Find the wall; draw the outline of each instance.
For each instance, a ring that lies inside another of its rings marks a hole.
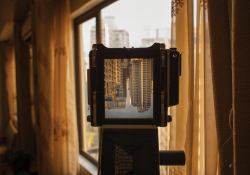
[[[87,3],[90,2],[91,0],[70,0],[71,12],[72,13],[79,9],[79,8],[83,6]],[[96,1],[97,0],[93,0],[92,1]]]

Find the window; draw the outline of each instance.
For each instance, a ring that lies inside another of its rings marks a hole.
[[[80,16],[74,20],[75,40],[75,63],[77,107],[78,124],[80,149],[80,153],[95,164],[97,165],[99,142],[99,133],[98,128],[91,127],[90,123],[86,121],[87,115],[89,115],[89,109],[87,93],[87,83],[88,55],[93,43],[102,43],[107,47],[113,48],[132,47],[146,47],[150,46],[154,43],[165,43],[167,48],[170,46],[171,3],[171,0],[158,0],[152,1],[136,0],[122,0],[115,2],[115,0],[107,0]],[[168,128],[159,129],[159,138],[164,137],[164,142],[159,139],[160,149],[168,149],[166,135],[168,135]],[[111,71],[111,63],[106,62],[105,77],[108,78]],[[107,83],[104,88],[107,93],[111,90]],[[122,73],[121,75],[116,78],[120,78],[124,75]]]
[[[79,148],[80,154],[87,158],[91,162],[97,166],[99,147],[99,131],[97,127],[91,127],[91,125],[86,119],[89,114],[88,96],[87,81],[87,70],[89,65],[89,61],[88,54],[92,47],[92,44],[97,43],[105,42],[105,38],[101,37],[101,33],[103,33],[106,31],[100,31],[101,29],[100,10],[106,6],[114,2],[116,0],[107,0],[98,5],[89,11],[88,11],[74,20],[74,30],[75,52],[75,67],[76,87],[77,119],[78,123],[79,143]]]
[[[91,49],[91,47],[95,42],[96,44],[96,20],[97,19],[93,18],[87,21],[83,22],[79,27],[80,27],[80,38],[81,56],[82,76],[81,80],[82,86],[82,92],[83,92],[81,97],[82,99],[82,119],[81,123],[82,127],[82,138],[80,139],[83,139],[82,144],[80,149],[86,152],[96,159],[97,161],[98,159],[98,144],[99,146],[98,128],[96,127],[92,127],[90,123],[91,122],[86,122],[87,120],[87,116],[90,115],[90,108],[88,104],[88,99],[87,70],[89,67],[89,58],[88,54]]]

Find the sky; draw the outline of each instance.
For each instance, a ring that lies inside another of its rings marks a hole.
[[[159,28],[160,35],[164,35],[162,30],[171,27],[171,0],[156,0],[152,1],[146,0],[120,0],[116,2],[103,9],[101,12],[102,17],[109,16],[114,16],[118,29],[124,29],[128,31],[130,36],[130,47],[134,46],[135,47],[140,47],[141,43],[141,39],[144,37],[156,37],[156,28]],[[145,32],[148,27],[151,32]]]
[[[129,35],[130,47],[140,47],[142,38],[148,37],[152,38],[156,37],[156,28],[160,29],[159,30],[159,37],[167,37],[167,28],[171,28],[171,0],[156,0],[152,1],[146,0],[120,0],[102,9],[101,14],[102,18],[109,16],[115,16],[115,21],[117,25],[117,29],[124,29],[128,31]],[[85,49],[83,50],[87,53],[91,50],[90,42],[90,31],[92,26],[95,25],[95,19],[93,19],[88,21],[83,24],[83,40]]]

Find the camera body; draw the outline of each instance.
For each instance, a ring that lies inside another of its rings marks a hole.
[[[165,44],[155,43],[151,47],[145,48],[108,48],[101,44],[97,44],[93,45],[93,50],[89,52],[90,64],[90,68],[88,71],[88,102],[90,106],[91,115],[86,118],[94,126],[125,125],[158,126],[163,127],[167,126],[167,122],[171,122],[171,116],[168,115],[168,107],[176,105],[179,103],[179,77],[181,74],[181,55],[176,48],[165,49]]]
[[[179,77],[181,74],[181,55],[176,48],[165,49],[165,44],[155,43],[151,47],[145,48],[108,48],[101,44],[95,44],[89,55],[90,69],[88,69],[88,103],[90,106],[90,111],[91,115],[87,116],[87,121],[89,121],[93,127],[100,126],[99,161],[98,174],[143,174],[148,175],[155,174],[159,174],[159,165],[185,165],[185,153],[182,151],[159,151],[158,138],[158,131],[157,127],[165,127],[172,119],[168,112],[168,107],[179,104]]]

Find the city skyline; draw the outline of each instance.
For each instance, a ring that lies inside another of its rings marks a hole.
[[[170,38],[170,34],[165,29],[171,29],[171,6],[172,0],[157,0],[151,1],[139,0],[133,1],[135,0],[120,0],[116,2],[101,10],[102,17],[106,17],[113,16],[115,19],[117,29],[123,29],[129,32],[130,47],[141,47],[141,38],[156,38],[156,31],[157,27],[159,30],[159,37],[163,37]],[[154,13],[150,12],[154,11]]]
[[[126,29],[118,28],[116,22],[115,17],[113,16],[107,16],[102,19],[102,44],[106,46],[106,47],[115,48],[120,48],[133,46],[133,44],[131,44],[130,39],[129,33]],[[153,28],[149,26],[145,26],[143,33],[145,33],[143,37],[141,39],[140,37],[141,43],[139,47],[148,47],[155,43],[165,43],[167,47],[170,47],[170,39],[171,29],[169,28],[162,29],[158,28]],[[97,43],[96,42],[96,26],[92,25],[90,33],[91,33],[90,46]],[[165,32],[161,31],[164,30]],[[166,34],[161,34],[164,33]]]
[[[106,16],[102,18],[102,43],[107,47],[115,48],[132,47],[148,47],[157,42],[160,43],[165,43],[166,47],[170,47],[170,39],[171,31],[170,27],[166,26],[162,27],[163,26],[147,25],[145,24],[143,28],[141,28],[140,35],[136,36],[136,41],[140,43],[141,44],[136,44],[135,42],[135,38],[131,37],[131,32],[133,33],[134,31],[130,31],[126,29],[122,28],[117,25],[117,21],[118,22],[114,16]],[[92,18],[82,24],[83,49],[83,52],[86,62],[88,62],[88,54],[91,49],[93,44],[96,44],[96,33],[95,18]]]

